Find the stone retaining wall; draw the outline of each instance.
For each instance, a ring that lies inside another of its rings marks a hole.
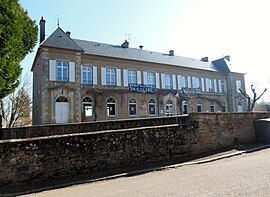
[[[270,113],[228,113],[210,114],[197,113],[189,115],[187,124],[175,124],[126,129],[79,133],[20,139],[4,140],[0,141],[0,192],[18,191],[28,188],[34,188],[38,185],[42,184],[49,185],[61,180],[61,181],[82,176],[92,178],[94,174],[99,174],[99,176],[105,176],[117,169],[124,169],[128,167],[139,167],[151,162],[161,162],[218,149],[231,146],[235,143],[250,143],[256,140],[253,123],[254,119],[257,119],[270,117]],[[170,117],[171,121],[176,117]]]

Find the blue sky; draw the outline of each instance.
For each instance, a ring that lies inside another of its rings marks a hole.
[[[246,88],[249,93],[250,84],[256,85],[258,92],[262,91],[265,87],[269,89],[263,98],[264,101],[270,101],[270,71],[268,58],[270,49],[270,29],[269,25],[270,12],[268,11],[270,4],[267,0],[259,0],[255,1],[249,0],[149,0],[79,0],[75,1],[67,0],[52,0],[40,1],[20,0],[21,5],[29,12],[30,17],[38,22],[42,15],[46,21],[46,35],[50,35],[57,27],[57,22],[56,18],[60,18],[60,27],[65,31],[71,31],[71,37],[88,40],[119,45],[126,39],[130,39],[130,47],[137,47],[143,44],[145,50],[149,50],[167,53],[170,49],[174,50],[176,55],[198,58],[207,56],[211,59],[219,58],[225,55],[231,55],[231,70],[246,73]],[[29,75],[35,52],[28,55],[22,63],[23,71],[24,75]]]

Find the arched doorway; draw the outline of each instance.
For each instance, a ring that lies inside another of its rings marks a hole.
[[[63,96],[59,96],[56,100],[55,105],[55,117],[56,123],[66,123],[68,122],[69,110],[69,103],[67,98]]]

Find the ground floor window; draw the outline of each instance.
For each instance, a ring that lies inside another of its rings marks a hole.
[[[197,112],[201,112],[202,110],[202,105],[201,101],[198,101],[197,104]]]
[[[239,103],[238,101],[237,106],[237,112],[243,112],[243,107],[240,101]]]
[[[224,112],[226,112],[226,103],[223,103],[221,107],[221,111]]]
[[[116,103],[114,99],[113,98],[109,98],[108,100],[107,98],[107,116],[115,116],[116,114]]]
[[[85,97],[83,100],[83,108],[84,116],[89,117],[91,117],[93,114],[93,108],[92,99],[89,97]]]
[[[210,112],[214,113],[215,111],[215,105],[212,101],[210,104]]]
[[[173,116],[174,114],[174,109],[173,102],[170,100],[169,99],[166,103],[165,110],[165,115],[168,116]]]
[[[149,115],[151,116],[155,116],[156,114],[156,105],[154,99],[150,99],[149,102]]]
[[[128,108],[129,110],[129,116],[136,116],[137,114],[137,104],[135,99],[133,98],[129,100]]]
[[[182,114],[188,114],[188,105],[187,101],[183,100],[185,101],[182,101]]]

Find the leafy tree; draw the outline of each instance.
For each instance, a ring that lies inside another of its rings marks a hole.
[[[7,97],[1,100],[0,101],[0,116],[4,117],[7,121],[7,127],[9,128],[11,127],[26,126],[31,124],[31,115],[32,103],[30,93],[30,80],[29,78],[25,78],[18,88],[11,94]]]
[[[6,96],[14,91],[19,84],[19,80],[18,79],[21,73],[20,60],[21,62],[24,58],[32,49],[34,47],[37,40],[37,33],[38,31],[37,26],[34,21],[29,18],[28,14],[22,7],[18,2],[18,0],[1,0],[0,3],[0,100]]]
[[[267,90],[265,87],[264,91],[257,97],[257,94],[253,85],[251,85],[251,89],[253,93],[253,99],[244,91],[241,89],[239,89],[239,90],[244,97],[247,98],[248,102],[248,111],[251,111],[252,112],[254,107],[256,103]]]

